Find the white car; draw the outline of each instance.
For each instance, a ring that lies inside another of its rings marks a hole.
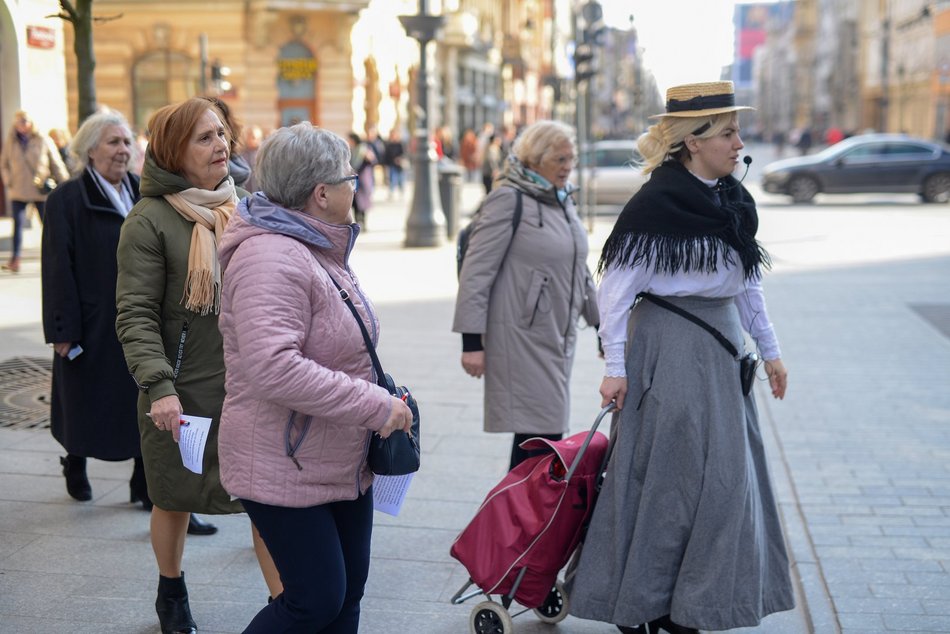
[[[595,205],[617,205],[622,207],[639,189],[647,179],[636,165],[642,159],[636,149],[635,140],[611,140],[592,143],[586,157],[593,160],[594,168],[585,167],[583,188],[590,188],[591,194],[590,201]],[[570,179],[575,185],[579,185],[576,168]],[[577,199],[580,200],[580,191]]]

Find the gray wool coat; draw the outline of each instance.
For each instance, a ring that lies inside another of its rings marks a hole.
[[[460,276],[453,328],[456,333],[482,333],[485,353],[484,431],[509,432],[532,434],[560,434],[569,430],[569,383],[577,337],[578,318],[582,315],[590,326],[598,322],[595,288],[587,265],[588,237],[570,198],[565,203],[543,202],[524,194],[522,216],[514,235],[512,224],[517,194],[513,187],[503,186],[491,191],[475,220]]]

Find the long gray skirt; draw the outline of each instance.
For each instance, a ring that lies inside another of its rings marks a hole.
[[[768,614],[794,607],[788,560],[766,464],[753,396],[742,397],[737,363],[713,336],[689,320],[643,300],[631,312],[626,368],[629,388],[619,420],[616,444],[584,544],[570,596],[570,614],[631,627],[669,614],[676,624],[706,630],[721,630],[755,625]],[[738,314],[732,299],[680,298],[665,298],[716,327],[741,350],[742,337]]]

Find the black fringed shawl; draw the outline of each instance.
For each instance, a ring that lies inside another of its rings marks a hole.
[[[747,190],[732,176],[724,177],[714,190],[691,174],[680,162],[671,160],[662,164],[654,170],[650,179],[626,204],[604,246],[598,266],[598,272],[603,273],[608,266],[627,267],[639,265],[667,274],[697,272],[716,273],[720,253],[728,265],[736,266],[732,248],[739,256],[746,280],[760,277],[762,267],[770,268],[768,252],[754,239],[759,225],[754,200]],[[717,204],[715,196],[717,190],[721,203]]]

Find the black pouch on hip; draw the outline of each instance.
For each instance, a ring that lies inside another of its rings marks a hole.
[[[747,396],[751,391],[754,382],[755,374],[759,359],[757,353],[748,353],[740,359],[739,364],[740,381],[743,394]]]

